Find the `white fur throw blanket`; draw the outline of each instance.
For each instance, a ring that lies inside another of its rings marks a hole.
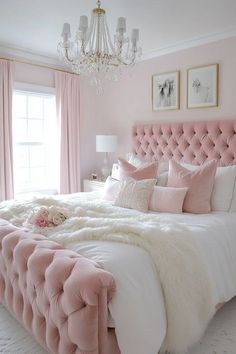
[[[215,312],[212,296],[211,282],[208,273],[206,263],[198,245],[191,233],[184,225],[173,223],[171,217],[165,216],[159,218],[152,214],[148,214],[112,206],[109,202],[94,199],[86,194],[80,194],[64,197],[33,199],[26,202],[9,201],[0,204],[0,218],[6,219],[18,227],[23,225],[34,232],[42,234],[68,248],[72,248],[73,243],[83,240],[106,240],[126,243],[139,246],[148,251],[153,258],[162,286],[166,309],[168,327],[166,337],[161,349],[161,353],[174,353],[183,354],[200,339]],[[63,224],[53,228],[37,228],[31,225],[24,225],[32,208],[53,205],[68,210],[69,217]]]

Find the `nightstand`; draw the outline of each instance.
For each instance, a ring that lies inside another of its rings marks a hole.
[[[83,191],[85,192],[96,191],[100,190],[104,187],[105,183],[104,181],[98,180],[91,180],[85,179],[83,182]]]

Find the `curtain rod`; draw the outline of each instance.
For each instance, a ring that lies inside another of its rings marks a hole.
[[[46,64],[39,64],[25,60],[22,60],[14,58],[8,57],[4,57],[0,56],[0,59],[4,60],[8,60],[14,62],[25,64],[26,64],[43,68],[55,70],[62,72],[64,72],[77,75],[77,74],[74,73],[65,69],[60,69],[55,66],[51,66]]]

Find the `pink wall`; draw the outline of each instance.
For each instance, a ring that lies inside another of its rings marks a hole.
[[[49,68],[45,68],[27,64],[20,63],[16,62],[15,65],[15,81],[20,82],[27,83],[44,86],[49,87],[55,87],[54,78],[54,70],[53,70]]]
[[[131,150],[131,139],[130,137],[132,125],[137,122],[186,121],[219,119],[236,117],[236,37],[232,38],[166,55],[142,62],[138,64],[129,72],[124,73],[121,79],[117,82],[105,83],[105,93],[101,96],[97,96],[93,88],[89,87],[88,83],[86,79],[82,79],[82,99],[81,116],[82,132],[87,133],[82,139],[82,164],[83,168],[82,175],[87,177],[96,165],[98,169],[101,162],[101,156],[95,152],[95,134],[118,134],[119,146],[118,154],[122,155]],[[193,66],[206,65],[204,64],[220,63],[219,86],[219,107],[215,108],[196,109],[186,110],[186,69]],[[152,112],[152,98],[151,93],[152,89],[151,82],[152,74],[180,70],[181,86],[181,105],[180,110],[173,111],[157,112]]]
[[[88,177],[97,167],[99,171],[103,155],[95,152],[95,134],[117,134],[119,139],[119,147],[117,155],[122,155],[131,150],[131,128],[134,123],[139,122],[184,121],[229,118],[236,118],[236,91],[235,87],[236,77],[236,37],[220,41],[199,47],[181,51],[139,63],[130,71],[125,72],[118,82],[105,83],[104,87],[105,91],[102,96],[97,96],[94,89],[90,86],[87,78],[81,77],[81,156],[82,178]],[[193,66],[204,65],[211,63],[220,63],[219,102],[219,107],[213,108],[186,110],[186,69]],[[176,111],[152,112],[151,81],[153,73],[160,73],[181,70],[181,109]],[[54,87],[54,70],[45,68],[41,68],[26,64],[20,64],[16,63],[15,72],[16,81],[25,82],[45,86]]]

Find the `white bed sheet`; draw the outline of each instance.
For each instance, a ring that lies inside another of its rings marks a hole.
[[[109,271],[114,275],[116,281],[117,289],[116,293],[109,305],[109,309],[111,316],[108,325],[115,328],[116,333],[120,349],[122,354],[157,354],[166,332],[166,318],[161,286],[156,274],[155,267],[149,254],[144,250],[138,247],[115,242],[99,241],[84,242],[78,243],[73,249],[83,255],[99,262]]]
[[[119,243],[103,241],[78,242],[72,246],[74,250],[101,263],[105,269],[113,273],[117,286],[117,292],[110,304],[109,309],[115,326],[118,341],[122,354],[157,354],[160,348],[166,332],[166,319],[164,301],[160,282],[153,261],[146,251],[138,247]],[[206,259],[209,273],[213,285],[215,304],[228,301],[236,294],[236,214],[214,212],[206,215],[182,214],[172,214],[173,222],[178,222],[188,226],[193,233],[196,240],[199,244]],[[153,213],[153,217],[161,219],[168,214]]]

